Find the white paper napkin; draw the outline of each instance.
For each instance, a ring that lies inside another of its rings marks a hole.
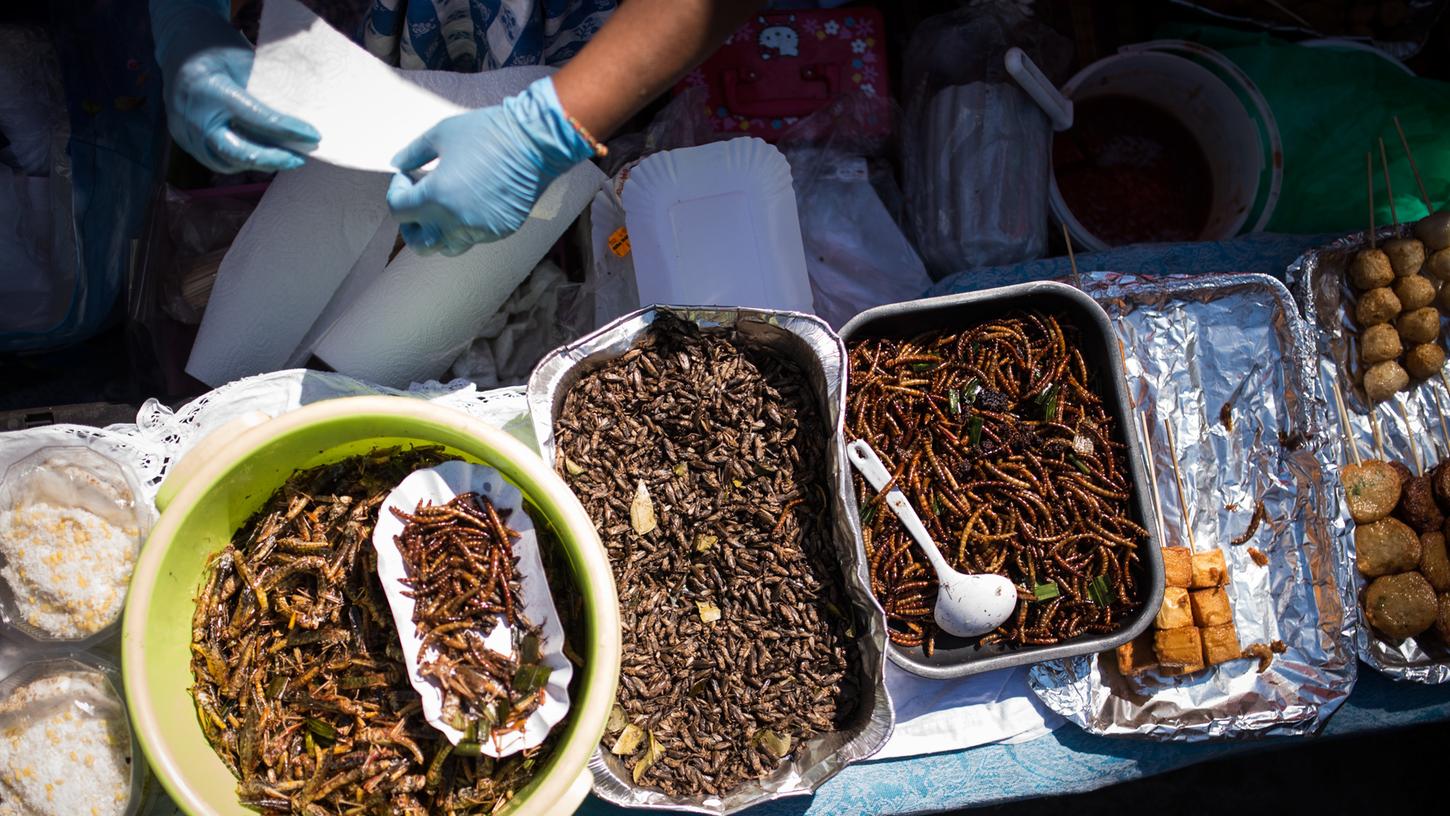
[[[934,680],[918,677],[888,662],[886,669],[886,681],[896,712],[896,726],[890,741],[872,759],[882,759],[953,751],[996,742],[1028,740],[1044,735],[1063,725],[1065,721],[1042,705],[1027,686],[1027,667],[1000,670],[958,680]]]

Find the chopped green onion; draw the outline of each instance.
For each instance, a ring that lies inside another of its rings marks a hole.
[[[1105,606],[1110,604],[1112,600],[1111,586],[1106,575],[1099,575],[1090,582],[1088,588],[1088,593],[1092,600],[1099,605]]]
[[[961,412],[960,394],[957,389],[953,388],[948,390],[948,400],[950,413],[954,416],[959,416]]]
[[[940,515],[944,506],[939,495],[934,492],[933,491],[931,503],[933,515]]]
[[[981,388],[979,383],[976,377],[970,377],[966,383],[964,389],[964,396],[968,405],[973,404],[980,392]]]
[[[973,445],[979,445],[983,423],[982,416],[974,414],[968,422],[968,429],[969,437]]]
[[[1067,459],[1081,472],[1086,475],[1091,475],[1091,471],[1083,461],[1075,454],[1071,452],[1067,452]]]
[[[452,753],[462,757],[477,757],[481,756],[481,744],[478,742],[461,742],[453,748]]]
[[[922,361],[920,362],[912,363],[910,367],[915,371],[920,372],[928,371],[935,367],[937,363],[933,362]]]
[[[869,525],[875,517],[878,508],[875,503],[863,505],[860,510],[861,523],[864,525]]]
[[[1056,582],[1051,581],[1046,583],[1036,585],[1033,589],[1033,593],[1037,601],[1044,601],[1060,596],[1060,589]]]
[[[1044,409],[1044,418],[1049,421],[1055,421],[1058,414],[1060,390],[1058,384],[1054,383],[1042,391],[1034,400],[1036,404]]]

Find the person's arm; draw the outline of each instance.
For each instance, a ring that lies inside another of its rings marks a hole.
[[[458,255],[475,244],[504,238],[523,226],[536,200],[555,178],[595,154],[595,144],[578,131],[581,126],[595,140],[607,138],[636,112],[704,58],[762,3],[748,0],[626,0],[567,66],[499,105],[446,118],[401,151],[393,160],[400,172],[393,178],[386,199],[406,241],[416,252]],[[408,175],[436,159],[439,164],[419,181]]]
[[[561,107],[597,139],[606,139],[650,101],[673,85],[681,76],[704,59],[735,30],[763,5],[763,0],[625,0],[581,51],[553,77]]]

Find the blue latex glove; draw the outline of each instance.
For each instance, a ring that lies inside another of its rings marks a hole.
[[[450,256],[461,254],[475,244],[494,241],[512,234],[524,224],[533,205],[551,182],[573,165],[593,155],[592,145],[570,124],[558,100],[551,79],[545,78],[533,82],[526,90],[496,106],[471,111],[440,122],[399,153],[393,160],[401,172],[393,177],[387,196],[392,215],[401,223],[401,233],[410,247],[421,254],[437,252]],[[438,165],[416,182],[407,174],[438,158]]]
[[[305,159],[291,148],[305,149],[318,143],[319,133],[309,124],[271,109],[245,91],[254,57],[252,45],[228,21],[227,0],[151,0],[150,9],[157,61],[161,68],[169,129],[176,142],[199,161],[217,172],[232,173],[250,170],[275,171],[299,167]]]

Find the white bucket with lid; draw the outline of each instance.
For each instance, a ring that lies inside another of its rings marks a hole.
[[[1274,212],[1282,181],[1282,144],[1275,119],[1259,89],[1244,72],[1218,52],[1195,43],[1175,40],[1162,40],[1128,46],[1083,68],[1066,83],[1061,92],[1075,103],[1103,96],[1127,97],[1148,103],[1177,118],[1198,140],[1209,167],[1213,196],[1206,223],[1197,240],[1222,240],[1246,232],[1262,231]],[[1092,233],[1073,216],[1061,194],[1054,171],[1048,196],[1054,217],[1066,226],[1075,245],[1092,250],[1104,250],[1110,246]]]

